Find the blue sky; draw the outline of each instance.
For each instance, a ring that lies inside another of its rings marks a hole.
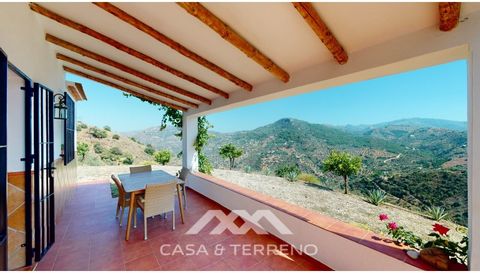
[[[467,62],[463,60],[441,65],[346,85],[249,106],[209,115],[208,119],[214,126],[213,130],[221,132],[229,132],[253,129],[286,117],[296,118],[310,122],[337,125],[354,124],[372,124],[399,119],[416,117],[445,119],[463,121],[467,120]],[[142,102],[135,98],[127,98],[120,92],[112,88],[69,74],[66,79],[83,83],[88,98],[87,102],[79,103],[77,107],[78,119],[91,125],[101,126],[108,125],[115,131],[130,131],[160,125],[162,114],[155,106]]]

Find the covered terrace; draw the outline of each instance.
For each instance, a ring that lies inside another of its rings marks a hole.
[[[197,118],[204,115],[252,104],[462,59],[469,61],[469,98],[468,111],[470,269],[480,271],[480,173],[480,85],[480,5],[474,3],[203,3],[34,3],[29,4],[11,4],[9,10],[14,14],[35,13],[34,22],[23,22],[20,16],[10,19],[24,27],[39,23],[45,34],[44,39],[65,71],[115,88],[138,97],[183,111],[183,168],[188,170],[187,182],[190,200],[185,225],[180,224],[174,233],[167,231],[168,223],[152,219],[152,239],[144,242],[141,237],[141,228],[135,229],[133,241],[124,241],[114,217],[115,201],[109,198],[107,182],[76,185],[75,194],[58,217],[57,242],[36,268],[53,270],[96,269],[212,269],[267,269],[406,270],[429,269],[425,265],[408,259],[398,247],[386,243],[375,235],[322,216],[318,214],[232,185],[224,181],[197,172],[198,158],[194,145],[198,130]],[[279,244],[283,242],[297,248],[309,244],[317,245],[320,251],[307,257],[302,255],[238,258],[227,256],[217,259],[201,257],[165,260],[157,251],[158,243],[173,241],[181,244],[203,241],[216,242],[216,236],[197,236],[190,238],[181,233],[208,209],[257,211],[267,209],[292,230],[292,234],[282,234],[271,224],[262,221],[269,235],[246,235],[240,239],[228,233],[220,237],[225,242],[254,242]]]

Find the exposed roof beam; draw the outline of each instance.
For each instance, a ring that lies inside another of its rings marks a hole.
[[[112,66],[120,70],[138,77],[142,79],[163,87],[171,90],[180,94],[199,101],[206,103],[210,105],[211,101],[209,99],[196,94],[185,90],[178,87],[162,81],[156,78],[150,76],[144,73],[124,65],[105,57],[80,47],[56,37],[47,33],[46,38],[47,41],[64,48],[107,65]]]
[[[164,105],[179,110],[183,111],[187,111],[187,108],[167,102],[142,94],[130,89],[117,84],[85,73],[63,65],[63,69],[67,72],[86,78],[120,90],[138,97],[146,100]]]
[[[442,31],[449,31],[456,27],[459,21],[460,14],[461,4],[460,2],[440,2],[438,7],[439,9],[440,18],[440,22],[439,29]]]
[[[111,78],[147,91],[156,95],[164,97],[177,102],[197,108],[199,106],[196,104],[171,95],[154,89],[137,82],[133,81],[109,72],[105,70],[101,69],[80,61],[67,56],[57,52],[57,59],[79,66],[83,68]]]
[[[34,3],[30,3],[30,8],[34,11],[49,18],[58,22],[59,23],[74,29],[99,40],[128,54],[176,76],[199,86],[203,88],[226,98],[230,96],[225,92],[202,81],[192,76],[186,74],[161,62],[154,58],[138,51],[119,42],[96,31],[83,25],[66,18]]]
[[[292,3],[299,13],[309,25],[323,43],[332,54],[339,64],[345,64],[348,60],[348,55],[342,46],[338,41],[334,35],[327,26],[313,7],[312,3],[306,2],[294,2]]]
[[[251,91],[252,89],[252,85],[240,79],[234,75],[190,50],[184,46],[165,35],[119,8],[108,2],[94,2],[94,4],[123,21],[142,31],[162,43],[168,46],[179,53],[214,72],[246,90]]]
[[[284,82],[288,82],[290,77],[288,73],[276,64],[269,58],[261,52],[220,19],[199,3],[195,2],[181,2],[176,3],[183,8],[189,13],[194,16],[220,35],[224,39],[236,47],[272,74]]]

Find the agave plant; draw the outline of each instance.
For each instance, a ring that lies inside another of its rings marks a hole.
[[[298,172],[294,171],[290,171],[285,174],[285,179],[286,179],[291,182],[297,181],[298,179],[298,174],[299,176]]]
[[[444,208],[435,206],[432,206],[427,208],[427,212],[430,218],[436,221],[439,221],[443,219],[448,216],[448,213],[444,211],[446,210]]]
[[[377,189],[369,191],[368,192],[366,198],[368,202],[375,205],[375,206],[379,206],[382,202],[383,203],[386,197],[386,193],[384,191]]]

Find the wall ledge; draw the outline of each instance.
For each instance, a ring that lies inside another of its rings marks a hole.
[[[314,226],[325,230],[347,239],[391,257],[404,262],[417,268],[423,270],[437,270],[420,259],[415,260],[406,255],[407,246],[398,245],[394,242],[375,233],[352,225],[321,214],[315,211],[310,210],[284,201],[237,185],[228,181],[198,172],[190,174],[210,182],[236,193],[276,209]]]

